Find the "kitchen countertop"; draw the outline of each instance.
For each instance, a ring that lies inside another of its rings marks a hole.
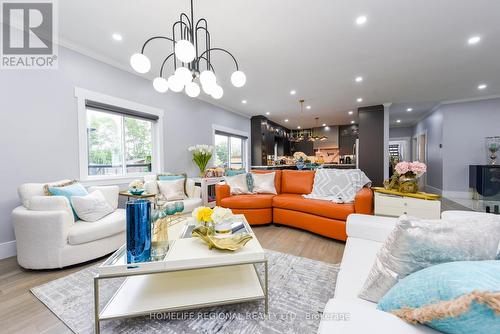
[[[356,168],[356,164],[322,164],[323,168],[332,168],[347,169],[352,168],[352,169]],[[251,166],[252,169],[273,169],[288,168],[293,169],[297,167],[294,165],[272,165],[270,166]]]

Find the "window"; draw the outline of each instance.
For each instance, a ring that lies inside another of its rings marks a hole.
[[[214,161],[215,166],[219,167],[236,169],[245,168],[246,159],[245,158],[245,147],[247,138],[248,137],[215,130],[214,141],[215,146]]]
[[[78,99],[80,151],[80,176],[82,180],[123,179],[137,177],[149,173],[161,171],[161,148],[162,110],[111,97],[77,88],[75,92]]]
[[[101,111],[95,109],[87,108],[87,132],[88,154],[88,176],[103,175],[119,175],[152,172],[152,157],[153,153],[152,146],[153,130],[152,121],[144,119],[137,118]]]

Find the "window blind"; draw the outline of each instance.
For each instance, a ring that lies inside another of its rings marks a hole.
[[[231,137],[239,138],[244,140],[248,139],[248,137],[240,135],[230,133],[218,130],[215,130],[215,134],[217,135],[221,135]]]
[[[147,113],[139,111],[112,105],[90,100],[85,100],[85,106],[88,108],[107,111],[109,112],[145,119],[153,121],[156,121],[160,118],[156,115]]]

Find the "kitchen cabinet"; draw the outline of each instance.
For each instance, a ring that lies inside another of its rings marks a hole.
[[[274,156],[275,151],[274,149],[276,144],[277,146],[278,155],[290,155],[290,144],[289,140],[290,134],[290,130],[281,126],[280,125],[269,120],[263,116],[255,116],[251,118],[251,165],[267,165],[267,160],[268,156]]]
[[[359,133],[359,127],[356,123],[351,125],[343,125],[339,127],[339,153],[341,156],[346,155],[354,155],[354,146],[358,137]]]

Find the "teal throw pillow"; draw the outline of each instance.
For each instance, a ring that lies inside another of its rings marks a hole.
[[[233,176],[243,174],[247,173],[245,169],[228,169],[225,171],[225,175],[228,176]]]
[[[71,184],[59,187],[57,186],[49,186],[48,189],[49,193],[54,196],[63,196],[67,198],[73,211],[74,216],[75,220],[79,219],[71,203],[71,196],[84,196],[89,194],[82,184],[76,182]]]
[[[246,179],[247,185],[249,192],[253,193],[254,187],[254,180],[251,172],[246,174]]]
[[[489,261],[465,261],[445,263],[429,267],[412,274],[399,281],[379,302],[378,309],[395,314],[404,320],[414,323],[421,323],[445,333],[456,334],[473,334],[500,333],[500,261],[491,260]]]

